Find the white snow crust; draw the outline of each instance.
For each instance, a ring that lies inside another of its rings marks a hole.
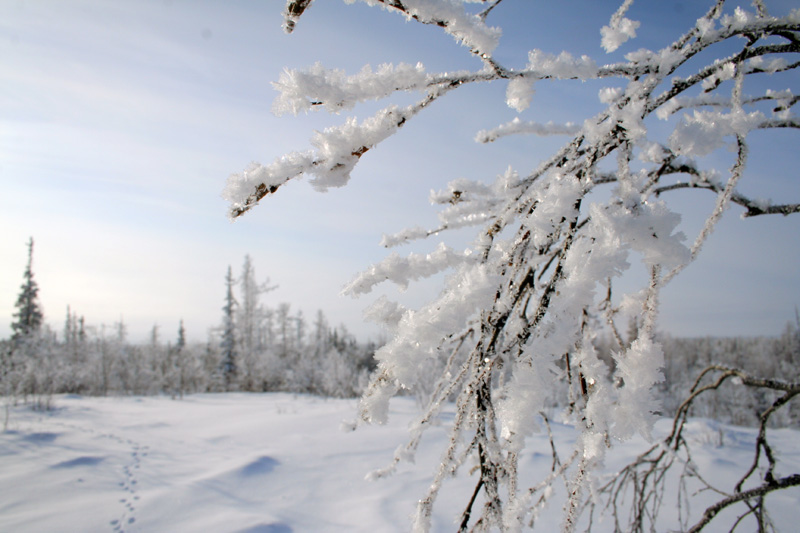
[[[93,398],[74,396],[56,396],[54,412],[37,412],[23,406],[11,407],[8,428],[0,434],[0,531],[35,533],[54,531],[107,532],[204,531],[250,533],[409,531],[416,501],[425,492],[446,440],[454,406],[446,405],[437,423],[426,432],[413,465],[401,462],[391,479],[365,480],[368,473],[386,465],[418,413],[414,400],[404,396],[391,402],[391,424],[345,431],[341,422],[355,417],[356,400],[334,400],[285,394],[196,394],[177,401],[162,397]],[[687,426],[687,438],[693,446],[693,462],[706,478],[730,487],[750,463],[756,431],[695,418]],[[446,482],[431,521],[431,531],[455,531],[455,521],[476,481],[466,472]],[[520,456],[521,483],[534,483],[548,474],[551,464],[548,436],[532,427],[515,429],[531,433]],[[779,531],[794,531],[800,488],[772,493],[767,499],[772,518]],[[772,431],[769,442],[780,451],[779,470],[788,472],[800,469],[800,432],[785,429]],[[606,472],[620,468],[649,446],[641,437],[635,437],[606,451]],[[560,528],[563,494],[558,493],[537,519],[537,531],[556,531]],[[551,421],[555,443],[565,451],[571,449],[577,434],[573,427]],[[670,510],[675,502],[664,501],[663,530],[678,527]],[[727,531],[731,518],[723,513],[706,531]],[[696,516],[715,496],[706,492],[691,504]],[[665,435],[671,422],[663,419],[655,424],[654,439]],[[596,532],[613,530],[613,520],[609,517],[592,527]],[[545,377],[533,374],[528,379],[531,384]]]

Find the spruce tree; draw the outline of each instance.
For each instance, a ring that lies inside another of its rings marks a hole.
[[[182,351],[186,344],[185,332],[184,323],[181,318],[178,331],[178,337],[176,345],[176,351],[178,352]]]
[[[230,266],[225,279],[226,283],[226,302],[223,308],[223,328],[220,346],[222,353],[221,370],[224,380],[226,390],[230,390],[235,380],[237,369],[236,360],[237,356],[236,351],[235,325],[234,318],[236,303],[233,293],[233,286],[235,282]]]
[[[39,302],[38,295],[39,288],[34,278],[32,267],[33,248],[34,240],[30,238],[28,244],[28,260],[23,277],[24,280],[15,306],[17,310],[13,315],[15,319],[11,326],[12,330],[12,340],[17,343],[37,332],[40,329],[43,322],[43,313]]]
[[[181,319],[179,324],[177,341],[174,350],[170,351],[172,358],[173,369],[172,382],[173,389],[172,393],[173,399],[175,396],[175,391],[181,399],[189,387],[190,377],[190,355],[186,347],[186,333],[183,319]]]

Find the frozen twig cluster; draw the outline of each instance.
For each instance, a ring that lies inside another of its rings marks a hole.
[[[492,56],[501,32],[486,24],[488,13],[500,3],[447,0],[363,0],[418,22],[441,27],[483,62],[482,68],[473,72],[427,73],[421,65],[383,65],[351,76],[316,65],[305,71],[287,71],[277,83],[276,111],[293,113],[320,108],[335,112],[400,91],[421,94],[417,102],[404,108],[390,105],[360,123],[353,119],[314,135],[311,150],[286,154],[268,165],[256,164],[229,178],[224,195],[231,203],[230,215],[237,218],[289,180],[308,174],[318,189],[345,185],[359,159],[438,99],[468,84],[494,82],[506,84],[506,104],[520,112],[532,105],[535,84],[570,79],[614,80],[619,86],[599,92],[605,110],[577,125],[513,121],[476,135],[479,142],[493,142],[511,134],[567,135],[564,146],[526,175],[510,169],[488,184],[459,179],[431,199],[443,207],[439,228],[414,228],[384,238],[387,247],[469,226],[479,227],[471,250],[460,254],[444,246],[427,256],[391,256],[357,276],[345,291],[360,295],[386,279],[402,285],[447,269],[449,276],[439,296],[415,311],[382,299],[371,307],[370,316],[383,320],[393,337],[376,355],[379,367],[360,407],[363,421],[380,423],[386,419],[389,399],[403,388],[415,389],[432,366],[441,369],[426,410],[393,464],[413,456],[421,435],[447,399],[455,398],[457,409],[449,444],[428,493],[420,500],[414,527],[428,530],[432,507],[445,479],[473,460],[479,476],[461,517],[461,530],[518,529],[531,523],[555,479],[562,479],[568,492],[563,530],[575,530],[595,470],[611,442],[638,433],[649,436],[657,406],[650,389],[662,379],[663,352],[654,336],[660,290],[697,256],[712,229],[731,203],[744,206],[747,216],[798,213],[800,204],[773,204],[746,197],[736,189],[746,170],[749,133],[760,130],[783,130],[800,126],[791,89],[748,94],[753,76],[791,72],[800,65],[800,9],[780,18],[771,16],[760,0],[753,12],[717,1],[689,30],[664,49],[630,51],[622,61],[601,66],[590,58],[530,50],[526,67],[510,70]],[[582,432],[568,460],[562,463],[554,452],[553,476],[532,487],[520,486],[517,460],[556,382],[568,384],[571,416]],[[610,287],[638,259],[650,275],[645,285],[622,299],[639,317],[638,337],[615,353],[612,374],[591,344],[600,327],[615,329]],[[698,188],[716,194],[717,202],[691,246],[676,229],[681,218],[667,203],[669,191]],[[626,0],[602,29],[602,47],[611,52],[636,35],[639,23],[627,17],[633,1]],[[728,175],[703,167],[703,158],[725,147],[736,153]],[[310,2],[287,3],[286,29],[291,30]],[[660,119],[671,125],[671,135],[651,135],[650,123]],[[588,197],[598,186],[611,189],[607,201]]]
[[[768,439],[767,429],[770,417],[800,393],[800,382],[789,382],[754,377],[738,369],[713,364],[701,372],[675,416],[670,434],[616,474],[597,490],[597,498],[614,517],[615,531],[648,532],[655,527],[671,474],[678,476],[679,500],[678,512],[682,530],[693,532],[701,531],[722,509],[741,503],[742,510],[730,530],[735,530],[749,515],[755,518],[758,531],[768,531],[771,527],[764,497],[771,492],[794,486],[800,485],[800,473],[777,474],[777,456]],[[753,461],[730,492],[715,486],[703,477],[693,462],[690,444],[684,434],[687,419],[696,397],[706,393],[712,393],[727,381],[734,381],[738,385],[777,393],[777,397],[760,415]],[[718,495],[719,500],[706,508],[694,523],[690,522],[689,507],[690,494],[688,488],[690,481],[696,485],[695,491],[709,491]],[[596,503],[589,503],[593,516]],[[626,505],[625,498],[632,500]]]

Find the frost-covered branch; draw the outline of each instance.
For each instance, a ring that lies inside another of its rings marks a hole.
[[[407,288],[411,280],[415,281],[455,267],[471,260],[471,253],[458,253],[443,244],[434,252],[423,256],[416,254],[411,254],[407,258],[403,258],[396,254],[390,256],[379,264],[375,265],[348,284],[342,291],[346,294],[354,296],[370,292],[376,284],[386,281],[391,281],[403,288]]]
[[[223,195],[231,204],[229,215],[232,219],[241,216],[267,195],[275,193],[278,188],[290,180],[308,173],[317,177],[312,183],[319,190],[346,185],[349,180],[351,171],[362,156],[376,145],[391,135],[411,117],[418,113],[447,90],[443,90],[436,94],[430,94],[416,104],[400,109],[393,106],[384,109],[360,124],[354,119],[348,119],[344,125],[319,132],[312,138],[312,144],[317,150],[286,154],[266,166],[254,162],[243,172],[229,176]]]
[[[686,174],[694,178],[688,182],[679,182],[654,188],[652,194],[657,197],[670,191],[686,189],[704,189],[719,194],[724,190],[721,184],[711,179],[708,174],[701,172],[696,166],[686,163],[676,165],[670,164],[664,168],[663,175],[674,174]],[[775,205],[768,201],[751,199],[735,191],[731,196],[730,201],[747,209],[741,216],[746,217],[774,214],[788,215],[800,212],[800,204],[781,204]]]
[[[688,506],[683,505],[679,509],[683,530],[695,532],[702,530],[723,508],[742,502],[748,509],[742,517],[752,514],[759,516],[759,531],[762,531],[766,513],[764,498],[768,493],[800,484],[800,472],[780,477],[774,476],[777,465],[776,455],[767,440],[767,426],[772,415],[800,393],[800,383],[755,377],[739,369],[712,364],[698,375],[688,395],[677,410],[670,434],[617,473],[597,493],[605,502],[605,509],[614,515],[616,530],[640,532],[650,530],[655,524],[668,480],[677,481],[681,493],[688,497],[688,483],[693,483],[696,491],[703,490],[719,494],[722,498],[705,509],[700,519],[689,528]],[[692,459],[690,444],[684,436],[689,414],[697,398],[702,395],[715,393],[727,381],[734,381],[736,385],[781,393],[769,407],[761,413],[752,464],[737,484],[728,492],[711,484],[702,474]],[[755,472],[760,461],[766,459],[768,463],[760,485],[744,490],[743,485]],[[623,500],[627,495],[633,498],[630,517],[623,522],[622,514],[628,507]],[[702,384],[708,376],[714,376],[713,381]]]
[[[503,0],[495,0],[491,2],[490,1],[488,6],[482,11],[478,14],[479,18],[484,21],[488,16],[492,10],[500,4]]]
[[[456,413],[450,427],[451,438],[428,492],[419,503],[414,526],[425,531],[444,480],[472,462],[478,475],[461,511],[460,529],[518,529],[531,522],[557,482],[567,488],[563,530],[573,531],[593,504],[589,488],[610,444],[638,433],[649,438],[658,405],[651,390],[661,381],[664,356],[655,334],[660,291],[695,258],[731,203],[745,207],[745,216],[799,213],[800,203],[771,204],[741,194],[737,185],[748,180],[749,136],[758,130],[778,135],[798,128],[796,88],[746,90],[766,73],[791,84],[800,65],[800,10],[775,18],[759,0],[753,12],[718,1],[684,33],[663,50],[635,50],[616,63],[600,64],[592,57],[530,50],[524,68],[510,69],[492,55],[501,32],[484,24],[488,14],[501,3],[448,0],[363,0],[421,23],[439,27],[469,48],[483,63],[479,70],[429,74],[421,65],[383,65],[350,75],[320,66],[285,72],[274,86],[280,92],[273,108],[279,114],[322,109],[335,114],[369,100],[385,100],[402,91],[422,94],[417,103],[403,108],[390,105],[361,123],[351,118],[312,137],[312,150],[287,154],[266,166],[256,164],[229,179],[225,193],[235,219],[291,179],[310,174],[319,190],[344,185],[361,157],[445,95],[473,83],[501,83],[507,105],[518,112],[535,112],[535,85],[573,79],[613,82],[597,94],[603,109],[580,123],[554,124],[518,118],[476,134],[477,142],[502,142],[511,135],[566,135],[565,145],[521,174],[511,168],[486,183],[456,178],[444,189],[431,194],[431,203],[440,207],[438,225],[430,229],[415,226],[384,237],[381,245],[391,247],[434,236],[444,239],[455,228],[478,227],[473,245],[463,254],[443,244],[429,254],[392,255],[361,273],[345,290],[352,294],[366,293],[385,280],[403,287],[420,278],[447,273],[441,292],[418,309],[407,309],[382,298],[369,309],[369,316],[386,324],[393,336],[376,354],[378,368],[359,408],[362,422],[385,422],[390,398],[403,389],[429,401],[406,446],[396,452],[392,465],[375,476],[390,474],[399,461],[412,459],[422,434],[447,400],[455,399]],[[739,486],[732,495],[713,488],[693,465],[681,430],[693,398],[716,387],[694,387],[671,436],[602,488],[617,528],[639,530],[655,520],[662,505],[665,482],[672,467],[732,504],[743,500],[760,514],[767,489],[756,500]],[[553,452],[553,469],[549,477],[526,488],[521,482],[519,455],[538,425],[536,416],[561,387],[567,389],[570,419],[581,432],[570,453]],[[677,229],[680,221],[667,193],[679,189],[712,191],[718,197],[701,231],[691,240]],[[625,0],[600,30],[601,44],[609,53],[635,37],[641,25],[630,17],[632,0]],[[610,290],[636,260],[649,275],[613,305]],[[617,342],[611,371],[592,343],[607,328]],[[637,319],[636,334],[624,341],[613,321],[620,306]],[[705,166],[728,148],[736,158],[725,173]],[[633,486],[632,521],[623,525],[622,499]],[[295,21],[311,3],[289,1],[287,20]],[[719,383],[737,376],[748,386],[770,386],[723,370]],[[680,493],[682,525],[689,527],[685,486]],[[775,469],[766,435],[757,450]],[[688,182],[674,182],[675,175],[688,175]],[[593,195],[598,186],[608,189],[607,194]],[[795,483],[790,475],[778,483]],[[478,12],[469,3],[484,4]]]
[[[788,215],[800,212],[800,204],[782,204],[774,205],[767,201],[755,200],[750,199],[739,193],[735,193],[731,198],[731,202],[735,203],[747,209],[742,215],[744,217],[749,217],[772,214]],[[711,191],[717,193],[721,193],[721,188],[718,184],[710,182],[701,183],[697,182],[681,182],[659,187],[653,192],[657,195],[674,190],[685,189],[702,189]]]
[[[341,70],[328,70],[318,63],[306,70],[285,70],[273,87],[281,94],[273,102],[272,110],[277,115],[288,113],[296,115],[302,111],[307,111],[317,106],[322,106],[329,112],[335,113],[350,109],[357,103],[369,100],[379,100],[399,91],[409,91],[423,89],[427,86],[428,78],[421,63],[414,66],[405,64],[394,65],[388,64],[381,65],[375,73],[370,66],[365,66],[359,74],[348,76]]]
[[[580,127],[572,123],[560,124],[554,124],[551,122],[544,124],[533,122],[521,122],[517,116],[513,121],[490,130],[483,130],[477,133],[475,138],[477,142],[486,143],[492,142],[502,137],[521,134],[529,134],[541,136],[560,135],[574,135],[580,131]]]
[[[294,29],[300,17],[311,4],[313,0],[287,0],[286,6],[283,14],[284,20],[283,28],[286,33],[291,33]]]
[[[425,24],[438,26],[462,43],[470,48],[472,52],[479,55],[491,53],[497,45],[501,33],[499,29],[486,26],[485,21],[486,16],[468,14],[460,2],[453,0],[445,0],[437,2],[426,0],[362,0],[369,4],[380,4],[390,10],[395,10],[401,13],[409,20],[413,20]]]

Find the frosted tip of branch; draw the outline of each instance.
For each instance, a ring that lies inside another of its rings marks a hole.
[[[636,30],[639,26],[640,22],[631,20],[627,18],[623,17],[615,24],[601,27],[601,45],[608,54],[616,50],[629,39],[636,37]]]
[[[283,27],[284,32],[288,34],[293,32],[297,22],[306,9],[309,7],[313,0],[287,0],[286,6],[283,14],[284,18]]]

